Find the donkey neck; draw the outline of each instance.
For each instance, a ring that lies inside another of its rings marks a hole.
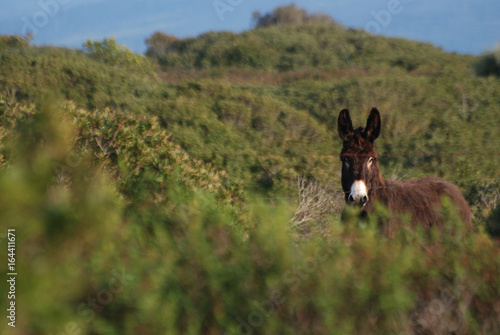
[[[374,174],[371,179],[370,181],[370,185],[372,189],[371,193],[377,197],[383,194],[386,187],[386,186],[391,183],[387,181],[382,175],[378,166],[377,164],[377,167],[378,173]]]

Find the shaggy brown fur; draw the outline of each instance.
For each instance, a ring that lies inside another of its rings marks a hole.
[[[470,208],[460,191],[456,186],[442,179],[435,177],[429,177],[396,182],[387,181],[381,175],[378,163],[378,156],[373,143],[379,135],[381,127],[380,114],[376,108],[372,108],[368,119],[366,128],[353,129],[351,119],[348,110],[341,110],[338,121],[338,133],[343,142],[343,147],[340,157],[342,161],[342,185],[347,203],[354,203],[353,199],[349,197],[353,181],[364,181],[368,192],[368,201],[364,204],[358,203],[366,213],[373,210],[375,202],[383,203],[392,213],[410,213],[413,223],[423,224],[425,228],[442,225],[442,221],[439,214],[443,197],[449,197],[458,210],[467,227],[471,227],[471,213]],[[392,223],[385,228],[389,236],[393,230]]]

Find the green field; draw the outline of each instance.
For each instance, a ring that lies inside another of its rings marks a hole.
[[[500,79],[498,54],[475,56],[447,53],[429,44],[372,35],[360,30],[348,29],[321,15],[278,25],[264,18],[255,28],[242,33],[210,32],[195,38],[180,39],[158,32],[147,39],[147,55],[135,54],[111,39],[87,42],[80,50],[31,45],[26,38],[0,35],[0,239],[5,258],[0,263],[1,273],[8,273],[7,229],[15,229],[15,298],[8,298],[9,282],[0,280],[2,310],[15,300],[15,328],[9,326],[3,312],[1,334],[495,334],[500,333]],[[377,226],[390,215],[382,207],[365,222],[348,212],[339,220],[344,206],[341,192],[339,152],[342,144],[336,132],[338,111],[349,107],[355,125],[364,125],[372,105],[381,110],[382,132],[376,143],[383,175],[391,180],[435,175],[457,184],[472,208],[474,232],[465,231],[454,209],[444,203],[445,229],[427,231],[407,225],[392,239],[385,238]]]

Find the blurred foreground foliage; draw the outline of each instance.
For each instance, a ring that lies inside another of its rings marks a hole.
[[[445,53],[431,45],[376,36],[343,27],[320,15],[310,15],[292,6],[254,17],[257,28],[240,34],[213,32],[185,40],[157,32],[147,40],[147,58],[134,54],[111,39],[87,42],[82,50],[30,46],[26,39],[0,35],[0,235],[15,227],[17,239],[16,329],[9,329],[4,321],[0,328],[18,334],[157,334],[161,333],[218,334],[333,334],[487,334],[500,333],[500,254],[493,238],[500,236],[499,176],[500,82],[496,76],[475,76],[476,57]],[[371,220],[362,222],[346,214],[347,222],[340,223],[340,142],[336,135],[336,119],[340,110],[349,106],[356,124],[363,125],[372,104],[382,111],[383,131],[377,143],[383,174],[391,179],[438,175],[459,185],[474,211],[475,232],[465,232],[453,210],[443,206],[448,223],[442,231],[401,230],[391,241],[380,235],[376,221],[388,215],[382,208]],[[8,297],[1,295],[0,302],[4,307]],[[2,272],[6,272],[6,262],[0,262]],[[0,289],[5,292],[6,282],[1,280]]]
[[[0,220],[3,230],[16,227],[17,273],[16,295],[17,321],[13,334],[35,333],[50,334],[137,334],[182,333],[273,334],[277,333],[320,334],[376,334],[385,333],[412,334],[444,332],[490,334],[500,331],[499,315],[500,297],[500,252],[489,236],[480,230],[467,233],[453,211],[446,211],[449,221],[444,230],[426,231],[403,229],[391,241],[380,235],[376,217],[364,222],[348,216],[344,224],[335,215],[328,218],[328,233],[297,241],[295,230],[289,226],[294,207],[284,201],[271,207],[268,203],[244,201],[237,185],[227,180],[225,175],[192,158],[171,142],[153,119],[132,117],[107,111],[92,113],[61,102],[44,102],[39,105],[17,105],[2,116],[2,131],[8,133],[3,149],[7,164],[0,170]],[[8,272],[4,261],[1,272]]]
[[[342,224],[336,216],[329,216],[327,234],[313,236],[298,243],[289,222],[294,209],[287,203],[267,204],[244,201],[239,188],[222,173],[189,156],[172,143],[153,118],[135,118],[107,110],[92,113],[61,102],[43,102],[39,105],[17,105],[2,115],[2,131],[8,133],[3,149],[7,164],[0,170],[0,220],[3,232],[9,227],[16,227],[18,280],[16,285],[17,325],[14,333],[81,334],[238,333],[301,333],[329,334],[432,333],[438,327],[444,331],[487,334],[499,331],[500,281],[500,254],[498,248],[482,230],[471,234],[465,231],[459,219],[450,210],[448,226],[440,231],[402,230],[392,241],[380,236],[375,219],[360,223],[353,218]]]

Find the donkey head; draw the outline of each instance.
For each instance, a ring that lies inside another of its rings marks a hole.
[[[364,207],[370,200],[371,191],[380,184],[381,179],[377,160],[378,156],[374,146],[374,142],[380,134],[381,124],[379,111],[375,108],[372,108],[365,128],[360,127],[353,130],[352,122],[348,110],[344,109],[340,113],[338,121],[338,133],[343,142],[343,147],[340,156],[342,163],[342,187],[345,194],[345,199],[347,203],[360,205]]]

